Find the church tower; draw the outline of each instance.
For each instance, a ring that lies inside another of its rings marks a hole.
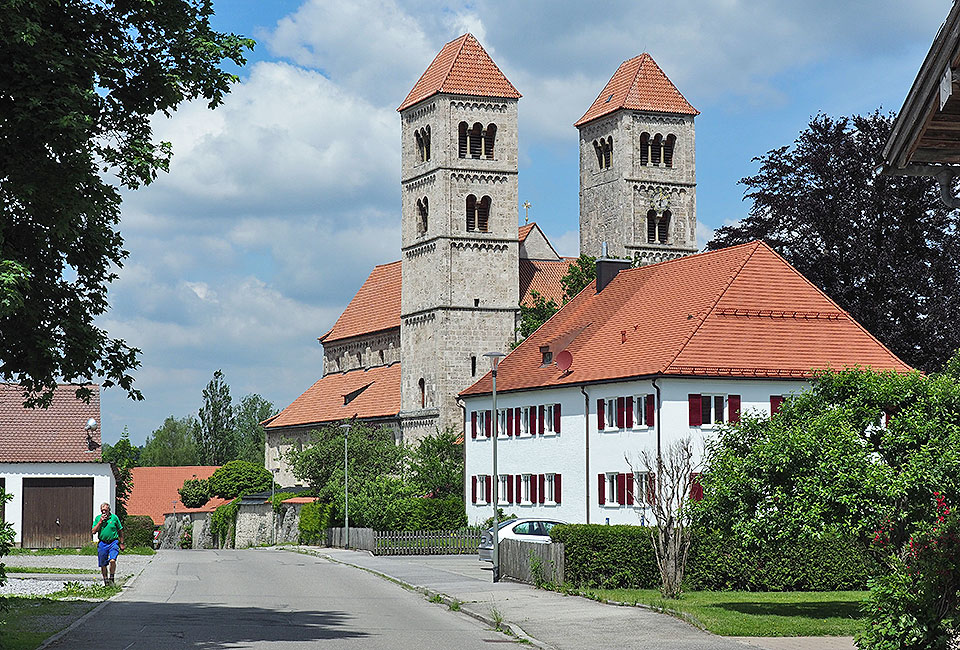
[[[641,264],[654,263],[696,252],[695,147],[694,117],[700,113],[691,106],[650,56],[645,53],[622,64],[584,115],[575,124],[580,134],[580,252],[598,257],[605,242],[611,255],[639,260]]]
[[[402,353],[400,411],[402,438],[410,443],[449,426],[462,427],[462,413],[454,397],[490,369],[482,354],[492,351],[506,352],[515,335],[515,317],[519,300],[517,207],[518,139],[518,93],[472,34],[466,34],[445,45],[398,108],[402,125],[401,191],[402,195],[401,268],[402,275],[400,345]]]

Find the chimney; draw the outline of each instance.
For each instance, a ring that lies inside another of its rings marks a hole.
[[[631,261],[628,259],[608,259],[604,257],[596,260],[596,289],[597,293],[601,292],[616,276],[620,271],[631,268]]]

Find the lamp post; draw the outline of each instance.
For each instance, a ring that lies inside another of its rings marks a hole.
[[[272,522],[272,545],[276,546],[276,513],[277,509],[274,503],[275,489],[275,475],[278,468],[275,468],[271,470],[270,469],[272,482],[271,487],[271,500]]]
[[[345,548],[349,548],[350,533],[349,528],[348,488],[348,457],[347,446],[348,434],[351,425],[347,422],[339,426],[343,430],[344,436],[344,497],[345,519]]]
[[[500,575],[499,552],[498,548],[499,536],[498,502],[499,480],[497,465],[498,420],[496,382],[499,362],[505,355],[499,352],[490,352],[482,355],[489,358],[491,363],[492,383],[492,415],[493,419],[492,428],[493,439],[492,450],[492,458],[493,486],[492,490],[493,514],[493,582],[499,582]]]

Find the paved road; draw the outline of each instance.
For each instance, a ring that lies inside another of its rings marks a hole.
[[[161,551],[127,590],[106,604],[100,611],[48,647],[60,650],[137,650],[244,648],[290,650],[303,648],[372,649],[391,648],[489,650],[490,644],[508,641],[506,637],[463,615],[451,613],[444,606],[427,602],[422,596],[363,571],[316,557],[267,549],[232,551]]]

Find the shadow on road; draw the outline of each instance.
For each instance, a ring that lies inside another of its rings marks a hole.
[[[204,604],[160,603],[128,601],[114,601],[96,615],[48,647],[61,649],[90,648],[156,648],[187,647],[201,649],[235,648],[240,644],[277,641],[305,642],[338,639],[355,639],[367,637],[367,633],[349,627],[352,615],[342,611],[288,611],[251,607],[229,607]]]

